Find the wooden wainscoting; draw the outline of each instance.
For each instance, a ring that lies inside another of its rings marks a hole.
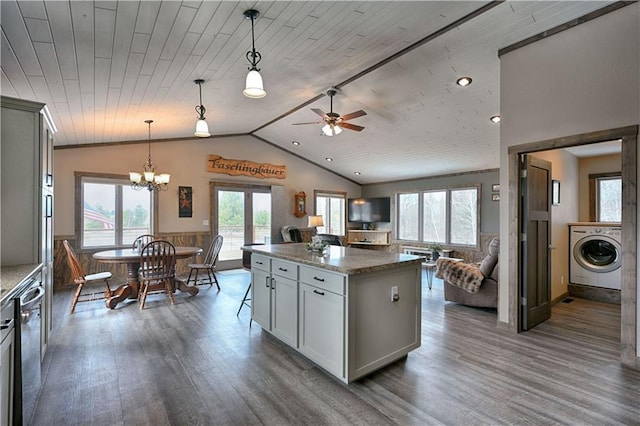
[[[126,265],[108,264],[99,263],[93,257],[93,253],[102,250],[81,250],[77,248],[75,236],[56,236],[54,239],[54,288],[62,288],[72,283],[71,274],[67,263],[66,254],[63,246],[63,242],[66,238],[74,249],[83,268],[87,274],[102,271],[110,271],[113,275],[112,283],[116,284],[125,282],[127,274],[126,269]],[[200,247],[204,250],[202,256],[205,255],[211,241],[211,235],[207,232],[185,232],[183,233],[159,233],[159,238],[167,240],[177,246],[191,246]],[[183,259],[177,261],[177,271],[178,275],[188,275],[189,271],[188,264],[194,262],[195,258]]]

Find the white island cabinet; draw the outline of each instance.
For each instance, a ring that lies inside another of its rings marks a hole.
[[[326,371],[344,382],[349,383],[399,359],[420,346],[421,300],[421,261],[418,256],[380,252],[348,247],[331,246],[324,255],[310,253],[303,244],[280,244],[276,245],[246,246],[242,249],[252,252],[252,318],[267,331],[304,355]]]

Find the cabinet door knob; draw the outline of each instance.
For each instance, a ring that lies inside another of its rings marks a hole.
[[[314,289],[313,292],[313,293],[323,296],[325,295],[325,293]]]
[[[321,282],[323,282],[326,280],[323,278],[319,278],[321,277],[314,276],[313,279]]]
[[[266,287],[269,288],[271,287],[269,282],[270,278],[268,277],[266,277],[265,280]]]
[[[284,271],[285,272],[289,270],[286,268],[280,267],[278,268],[280,271]]]

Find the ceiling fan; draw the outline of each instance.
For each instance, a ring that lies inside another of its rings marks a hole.
[[[312,111],[322,117],[322,121],[299,123],[292,123],[295,125],[318,124],[325,124],[322,129],[323,134],[327,136],[339,135],[343,129],[347,129],[357,131],[362,131],[365,127],[349,123],[346,121],[366,115],[365,111],[361,110],[350,113],[343,116],[333,112],[333,96],[337,93],[336,89],[332,88],[327,91],[327,94],[330,98],[330,112],[326,113],[320,109],[315,108],[311,108]]]

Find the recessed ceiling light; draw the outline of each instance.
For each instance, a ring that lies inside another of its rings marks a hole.
[[[361,175],[361,172],[356,171],[355,170],[354,175],[359,175],[357,176]]]
[[[328,157],[324,159],[327,161],[330,162],[334,161],[333,160],[333,159],[329,157]]]
[[[490,121],[494,123],[499,123],[501,120],[501,116],[499,115],[495,115],[491,117],[490,116]]]
[[[296,140],[292,141],[292,144],[295,146],[299,146],[300,144],[300,142]]]
[[[468,77],[465,76],[458,79],[456,82],[459,86],[464,87],[470,85],[472,82],[472,78]]]

